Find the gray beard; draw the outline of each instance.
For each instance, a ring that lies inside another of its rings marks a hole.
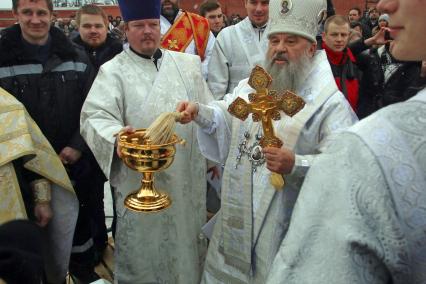
[[[279,65],[275,64],[271,59],[266,58],[263,64],[266,71],[271,75],[273,80],[271,86],[271,90],[275,90],[279,92],[283,91],[288,90],[295,92],[303,83],[311,68],[312,60],[308,55],[306,51],[297,61],[288,61],[288,63],[284,65]]]

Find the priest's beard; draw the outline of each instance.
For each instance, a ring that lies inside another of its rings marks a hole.
[[[298,60],[292,61],[288,60],[287,56],[283,53],[279,53],[275,55],[272,59],[266,58],[263,65],[265,69],[272,77],[273,81],[271,87],[272,90],[281,91],[289,90],[294,92],[301,86],[306,78],[308,72],[310,71],[312,62],[312,58],[308,54],[307,49],[301,56]],[[274,63],[274,60],[278,58],[287,60],[287,63],[284,65],[278,65]]]
[[[165,0],[163,4],[162,3],[161,11],[161,15],[168,19],[174,19],[175,18],[179,10],[179,9],[178,5],[167,0]],[[168,4],[172,6],[171,8],[164,8],[164,4]]]

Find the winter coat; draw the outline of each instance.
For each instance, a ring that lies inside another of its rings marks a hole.
[[[93,69],[84,51],[75,47],[60,30],[54,27],[50,28],[50,49],[46,62],[36,60],[34,54],[29,54],[24,47],[20,26],[15,25],[2,31],[0,41],[0,86],[13,95],[22,103],[40,128],[57,153],[68,146],[86,153],[88,148],[79,132],[79,122],[81,108],[92,83],[94,74]]]
[[[101,65],[110,60],[116,55],[123,51],[123,46],[122,42],[114,38],[108,33],[106,40],[104,44],[96,48],[89,46],[82,40],[80,35],[72,40],[73,42],[83,48],[88,56],[94,68],[96,73],[97,73]]]
[[[360,54],[357,58],[358,67],[363,73],[360,83],[360,93],[358,114],[359,118],[364,118],[382,107],[395,103],[404,101],[414,95],[419,87],[423,85],[420,75],[420,70],[421,66],[420,62],[403,62],[392,59],[392,63],[398,66],[397,70],[390,76],[386,82],[383,67],[384,63],[382,57],[379,53],[377,48],[372,48]],[[388,52],[386,48],[384,52]]]

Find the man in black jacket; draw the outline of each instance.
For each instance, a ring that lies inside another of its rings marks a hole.
[[[371,114],[381,108],[395,103],[405,101],[417,93],[419,89],[423,89],[425,80],[422,80],[420,76],[421,66],[421,62],[409,61],[398,61],[390,54],[390,44],[388,43],[380,47],[374,47],[361,53],[357,58],[358,66],[363,73],[360,83],[360,95],[359,118],[361,119]]]
[[[91,170],[89,158],[90,152],[79,132],[79,120],[81,108],[93,79],[94,74],[90,62],[84,52],[76,48],[72,44],[60,30],[51,26],[53,5],[51,0],[12,0],[13,12],[18,24],[2,31],[0,41],[0,86],[16,97],[25,107],[55,150],[68,171],[70,178],[74,183],[74,187],[80,203],[80,210],[74,237],[73,254],[74,263],[78,263],[84,272],[82,278],[89,282],[95,279],[94,269],[92,240],[87,215],[86,202],[80,193],[90,190],[90,186],[87,181],[90,180]]]
[[[123,46],[121,42],[111,36],[108,32],[108,18],[104,11],[98,6],[91,4],[82,6],[77,13],[76,19],[80,35],[73,40],[73,42],[83,47],[85,50],[97,72],[102,64],[108,61],[123,50]]]
[[[81,7],[76,16],[79,34],[73,41],[84,49],[97,73],[101,65],[110,60],[124,49],[120,41],[112,37],[108,32],[108,18],[104,11],[98,6],[91,4]],[[100,261],[108,241],[107,230],[105,223],[104,202],[103,204],[104,194],[104,183],[106,178],[93,156],[93,167],[94,171],[93,180],[93,186],[90,192],[91,202],[89,206],[91,211],[93,234],[93,238],[96,251],[96,262]],[[115,217],[113,223],[113,236],[115,233]]]

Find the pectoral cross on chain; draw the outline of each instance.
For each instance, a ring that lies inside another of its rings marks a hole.
[[[283,143],[279,138],[275,136],[272,120],[281,120],[280,110],[291,117],[298,113],[304,107],[305,103],[303,99],[290,91],[286,91],[282,93],[269,89],[272,82],[272,78],[261,66],[256,66],[252,71],[248,83],[257,92],[249,94],[249,103],[239,97],[230,105],[228,109],[229,113],[243,121],[247,119],[248,115],[252,113],[252,118],[254,122],[262,121],[263,135],[259,143],[262,148],[267,147],[272,147],[281,148]],[[283,188],[284,182],[282,175],[276,173],[272,173],[271,178],[271,184],[278,190]]]

